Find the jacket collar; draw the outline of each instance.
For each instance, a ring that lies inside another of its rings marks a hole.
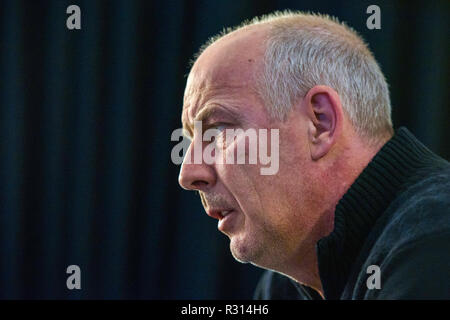
[[[333,233],[319,240],[316,247],[318,257],[319,273],[326,299],[339,299],[349,277],[352,265],[356,260],[367,237],[379,217],[383,214],[402,188],[416,175],[418,169],[440,158],[433,153],[414,137],[405,127],[398,129],[392,138],[384,145],[354,182],[337,204],[335,212]]]

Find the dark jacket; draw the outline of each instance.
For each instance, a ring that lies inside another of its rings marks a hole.
[[[316,248],[318,259],[319,273],[326,299],[450,299],[450,164],[429,150],[412,135],[406,128],[399,128],[391,140],[386,143],[351,186],[339,202],[335,211],[335,226],[332,233],[318,242]],[[322,299],[315,291],[279,274],[266,271],[258,284],[255,294],[255,299]],[[379,288],[374,287],[376,272],[379,276]],[[373,268],[379,268],[377,272]]]

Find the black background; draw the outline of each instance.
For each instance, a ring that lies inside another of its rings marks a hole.
[[[170,141],[171,132],[180,126],[182,98],[189,61],[202,43],[224,28],[261,14],[283,9],[306,10],[334,15],[356,29],[368,42],[390,84],[394,127],[406,126],[432,150],[449,160],[450,154],[448,123],[450,119],[448,100],[449,1],[270,1],[266,0],[230,1],[13,1],[1,0],[0,9],[0,298],[17,299],[250,299],[262,269],[235,262],[229,251],[227,238],[216,230],[216,222],[204,213],[197,194],[182,190],[177,184],[178,166],[171,163],[170,152],[175,143]],[[82,289],[70,291],[66,287],[66,267],[72,264],[80,265],[82,275]],[[81,30],[68,30],[66,7],[76,3],[81,9]],[[366,7],[376,3],[381,9],[381,30],[368,30]]]

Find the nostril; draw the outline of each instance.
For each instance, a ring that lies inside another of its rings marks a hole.
[[[215,182],[216,177],[214,169],[210,166],[203,164],[188,164],[190,165],[183,164],[180,170],[179,179],[179,183],[184,189],[189,190],[203,190],[212,186]]]
[[[196,180],[198,181],[195,181],[191,184],[193,189],[200,190],[204,188],[208,185],[208,182],[200,180]]]

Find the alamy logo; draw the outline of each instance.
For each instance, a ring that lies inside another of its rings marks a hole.
[[[71,265],[67,267],[66,272],[68,274],[72,274],[67,278],[66,282],[66,285],[69,290],[77,289],[81,289],[81,271],[79,266],[77,265]]]
[[[81,11],[79,6],[75,5],[71,5],[67,7],[66,12],[66,13],[71,15],[66,19],[66,25],[69,30],[77,29],[77,30],[81,29]]]
[[[380,267],[377,265],[370,265],[369,267],[368,265],[366,272],[367,274],[371,274],[368,278],[366,282],[366,285],[369,290],[376,289],[381,289],[381,274]]]
[[[379,6],[375,5],[371,5],[367,8],[366,12],[367,14],[371,14],[367,19],[366,24],[367,28],[371,30],[376,29],[381,29],[381,10]]]
[[[174,164],[200,164],[205,163],[209,165],[216,164],[261,164],[260,175],[273,175],[277,173],[279,168],[279,129],[257,129],[250,128],[246,130],[240,129],[224,129],[210,128],[203,132],[201,121],[194,121],[194,135],[200,135],[202,139],[194,139],[193,142],[183,134],[183,129],[180,128],[173,131],[171,137],[171,141],[182,141],[173,147],[171,154],[171,159]]]

